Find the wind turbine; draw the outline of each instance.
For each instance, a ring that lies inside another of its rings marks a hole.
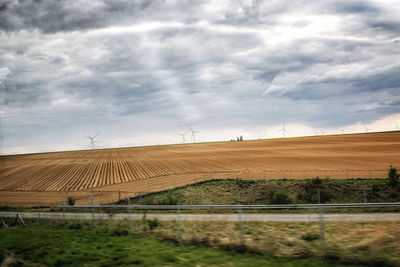
[[[285,125],[285,121],[283,124],[283,128],[279,130],[278,131],[278,132],[282,131],[283,135],[283,138],[285,138],[285,133],[290,133],[286,130]]]
[[[369,129],[366,125],[362,124],[364,127],[367,133],[369,132]]]
[[[187,131],[184,133],[178,133],[178,135],[182,136],[183,140],[183,143],[185,143],[185,135],[189,132]]]
[[[341,128],[340,127],[341,134],[344,134],[344,131],[345,127]]]
[[[189,126],[190,131],[192,132],[191,137],[192,140],[194,144],[195,142],[195,134],[201,131],[195,131],[191,128]]]
[[[94,141],[95,137],[97,137],[100,133],[99,131],[96,135],[92,136],[84,136],[90,139],[89,147],[91,147],[91,149],[94,149]]]
[[[395,122],[395,127],[394,127],[398,132],[400,130],[399,123],[397,122]]]

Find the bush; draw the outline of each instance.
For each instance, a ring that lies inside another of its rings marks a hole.
[[[399,175],[397,173],[397,169],[391,166],[389,171],[388,174],[389,184],[393,186],[397,186],[397,185],[399,182]]]
[[[70,195],[67,199],[67,201],[68,205],[73,206],[74,206],[75,202],[75,199],[71,196]]]
[[[320,238],[319,234],[311,233],[307,233],[301,236],[302,241],[303,240],[306,241],[312,241],[316,240]]]
[[[292,201],[287,195],[283,193],[275,192],[272,197],[270,201],[271,204],[291,204],[292,202]]]
[[[311,203],[325,203],[329,202],[332,198],[331,194],[323,190],[320,190],[320,199],[318,199],[318,193],[313,194],[311,197]]]
[[[123,229],[114,229],[116,230],[112,231],[112,235],[115,236],[125,236],[129,235],[129,232],[127,230]]]
[[[316,178],[312,179],[311,180],[311,184],[314,186],[318,186],[322,184],[322,180],[317,176]]]
[[[156,228],[160,225],[160,223],[157,218],[153,218],[155,219],[147,220],[147,223],[150,230],[151,231]]]

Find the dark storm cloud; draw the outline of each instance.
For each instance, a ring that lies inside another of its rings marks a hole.
[[[1,15],[0,24],[0,29],[8,31],[14,31],[26,29],[39,29],[46,33],[52,33],[62,31],[66,31],[90,29],[102,27],[114,22],[130,18],[139,19],[140,12],[152,5],[147,1],[62,1],[44,0],[40,1],[24,0],[7,1],[2,4],[0,9]]]
[[[370,3],[366,1],[332,1],[331,6],[332,9],[337,12],[342,13],[354,14],[361,13],[379,13],[381,10],[377,6]]]
[[[177,131],[176,125],[202,127],[204,131],[229,127],[250,127],[295,122],[316,127],[330,127],[356,123],[399,112],[400,90],[399,44],[399,12],[389,4],[382,5],[377,1],[303,1],[299,2],[275,1],[95,1],[31,1],[0,1],[0,60],[2,113],[6,139],[16,147],[17,137],[38,136],[56,142],[62,137],[65,143],[74,143],[74,135],[103,129],[104,139],[118,138],[151,131]]]

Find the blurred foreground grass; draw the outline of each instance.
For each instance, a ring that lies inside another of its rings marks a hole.
[[[225,250],[181,244],[174,242],[129,234],[121,228],[113,230],[104,226],[91,229],[70,224],[69,227],[57,225],[19,227],[0,231],[0,246],[2,254],[0,261],[4,263],[0,266],[36,266],[40,265],[57,266],[130,266],[136,265],[145,266],[262,266],[341,266],[337,264],[331,264],[309,259],[280,258],[244,252],[239,253],[233,250]]]
[[[366,266],[400,266],[400,222],[370,222],[366,223],[348,222],[325,222],[325,242],[321,241],[319,223],[272,223],[250,222],[243,223],[242,228],[244,244],[240,243],[240,224],[232,222],[219,222],[159,221],[155,219],[147,219],[145,215],[142,220],[131,221],[127,220],[115,221],[111,220],[97,221],[95,227],[86,221],[74,221],[62,226],[54,222],[43,220],[41,227],[36,225],[0,231],[0,249],[14,253],[20,259],[52,265],[59,259],[61,264],[74,265],[79,261],[89,264],[100,265],[132,264],[152,265],[195,266],[193,265],[250,266],[261,264],[272,266],[311,266],[331,263],[344,264],[356,264]],[[38,224],[34,220],[27,224]]]

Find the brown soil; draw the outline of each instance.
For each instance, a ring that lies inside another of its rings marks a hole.
[[[94,194],[95,202],[102,203],[118,199],[118,191],[121,191],[121,197],[142,193],[155,192],[214,178],[268,179],[281,178],[303,179],[318,176],[338,179],[351,178],[371,178],[386,177],[389,166],[400,166],[400,132],[353,134],[250,141],[192,144],[126,148],[78,151],[32,154],[0,157],[0,205],[14,206],[19,205],[29,206],[36,205],[38,201],[46,205],[58,205],[65,196],[75,196],[80,204],[87,203],[87,195]]]

